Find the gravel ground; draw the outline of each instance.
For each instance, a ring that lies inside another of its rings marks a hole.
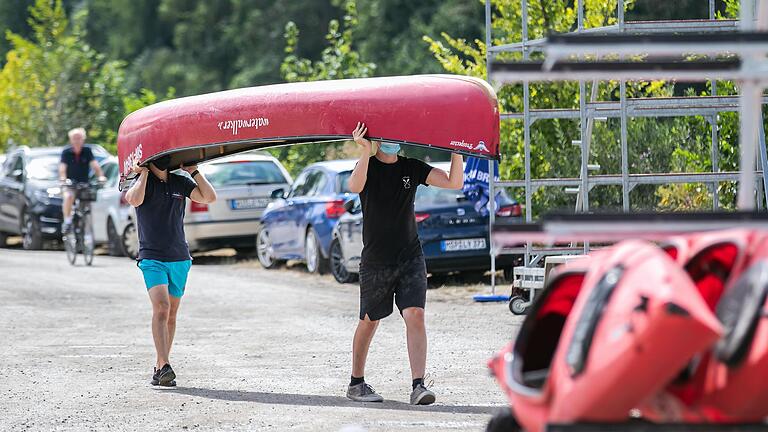
[[[432,375],[439,402],[431,407],[412,407],[407,404],[410,390],[404,323],[395,315],[382,322],[370,352],[366,378],[387,400],[381,404],[355,404],[344,397],[350,371],[351,341],[357,318],[358,296],[356,285],[338,285],[330,276],[310,276],[297,267],[267,272],[251,261],[240,262],[220,257],[206,257],[196,260],[182,305],[172,360],[178,376],[176,389],[158,389],[148,385],[155,356],[150,331],[151,308],[137,267],[127,259],[97,256],[93,267],[70,267],[62,252],[29,252],[6,249],[0,251],[0,333],[4,345],[0,353],[0,430],[310,430],[317,431],[482,430],[493,412],[505,405],[503,394],[487,373],[486,362],[517,330],[521,320],[508,312],[506,304],[474,304],[470,295],[487,289],[482,285],[448,286],[428,292],[427,317],[429,339],[428,372]]]

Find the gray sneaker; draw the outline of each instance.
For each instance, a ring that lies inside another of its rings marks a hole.
[[[410,396],[410,403],[413,405],[429,405],[435,402],[436,398],[435,394],[431,391],[426,388],[423,384],[418,384],[412,392]]]
[[[363,383],[348,386],[347,395],[348,398],[354,401],[361,402],[383,402],[383,397],[377,393],[375,391],[371,386],[364,382]]]

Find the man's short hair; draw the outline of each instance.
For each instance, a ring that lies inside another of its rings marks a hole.
[[[87,136],[86,131],[84,128],[80,127],[72,129],[68,132],[68,136],[70,139],[75,135],[82,135],[84,139]]]

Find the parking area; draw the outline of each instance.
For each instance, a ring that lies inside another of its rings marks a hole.
[[[355,284],[340,285],[330,276],[309,275],[299,266],[280,271],[265,270],[255,261],[230,258],[224,253],[197,257],[179,315],[179,323],[172,359],[179,378],[176,389],[159,390],[148,385],[155,354],[150,331],[151,309],[137,267],[129,259],[97,256],[92,267],[70,266],[61,251],[25,251],[13,248],[0,250],[0,333],[4,338],[0,366],[0,430],[330,430],[482,430],[493,412],[505,405],[504,396],[487,373],[486,360],[511,338],[522,320],[509,313],[506,304],[473,304],[470,295],[486,290],[484,283],[452,283],[428,293],[427,316],[429,343],[428,367],[439,401],[432,407],[413,407],[407,404],[410,387],[404,325],[395,315],[383,321],[372,346],[366,378],[387,400],[382,404],[356,404],[343,397],[350,372],[351,341],[357,317],[358,289]]]

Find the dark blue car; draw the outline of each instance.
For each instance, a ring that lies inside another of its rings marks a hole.
[[[22,245],[24,249],[40,249],[45,239],[61,239],[62,205],[62,197],[58,172],[61,154],[64,147],[31,148],[23,146],[11,150],[0,168],[0,247],[5,246],[7,237],[18,235],[22,236]],[[92,150],[96,160],[100,162],[109,157],[109,153],[101,146],[93,144],[86,144]]]
[[[488,225],[488,216],[483,216],[476,211],[473,202],[467,200],[461,191],[419,186],[415,201],[415,216],[428,270],[433,276],[457,272],[470,272],[480,274],[490,269]],[[349,212],[341,218],[334,232],[330,250],[331,260],[330,264],[333,275],[341,283],[353,282],[357,279],[362,248],[362,217],[359,200],[349,207]],[[522,222],[521,205],[503,192],[496,218]],[[519,255],[502,254],[498,256],[496,263],[498,269],[510,270],[521,261]],[[435,167],[448,170],[450,165],[446,163],[434,163]]]
[[[313,164],[304,169],[296,178],[289,192],[279,189],[273,192],[274,201],[267,207],[262,216],[262,225],[257,236],[257,252],[260,263],[266,268],[274,268],[288,260],[301,260],[305,262],[310,273],[322,273],[328,270],[332,232],[338,220],[345,212],[344,203],[357,195],[348,191],[348,180],[355,165],[356,160],[339,160]]]

